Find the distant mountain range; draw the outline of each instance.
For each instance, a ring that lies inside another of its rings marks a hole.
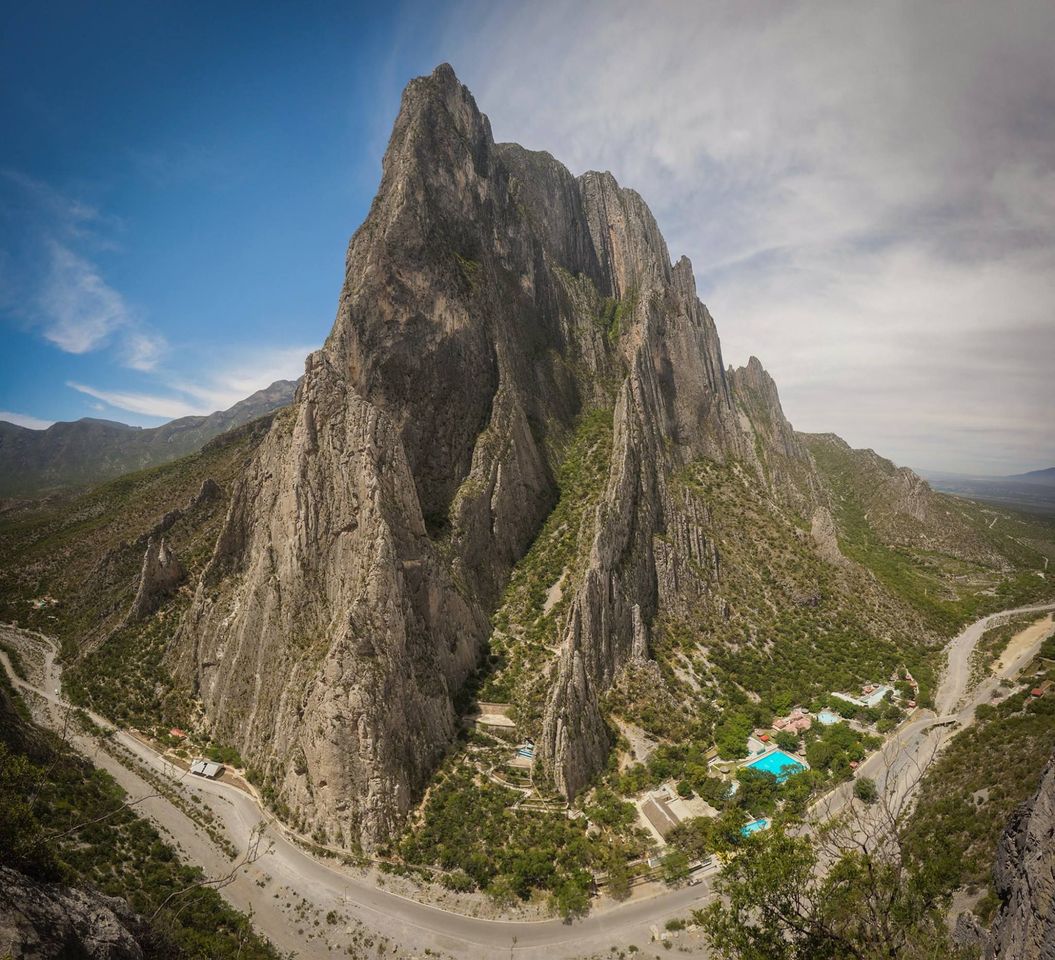
[[[935,489],[944,492],[1036,512],[1055,513],[1055,466],[1019,474],[1000,477],[968,475],[936,471],[921,473]]]
[[[180,418],[154,428],[140,428],[108,420],[85,418],[72,422],[59,422],[43,430],[30,429],[0,420],[0,497],[38,497],[67,488],[84,488],[129,472],[165,463],[195,451],[216,436],[289,404],[295,395],[296,381],[279,380],[225,410],[202,416]]]
[[[1012,475],[1002,479],[1009,481],[1055,486],[1055,467],[1051,467],[1020,474]]]

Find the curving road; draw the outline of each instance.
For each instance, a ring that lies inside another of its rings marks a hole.
[[[229,784],[191,778],[141,742],[94,713],[91,718],[146,767],[162,775],[196,803],[206,803],[240,851],[248,847],[254,830],[262,829],[268,848],[224,888],[224,896],[238,909],[253,913],[253,924],[279,948],[305,958],[327,958],[366,930],[390,939],[392,946],[416,952],[432,951],[476,960],[508,954],[523,960],[580,957],[633,943],[644,947],[669,918],[683,916],[709,898],[709,883],[638,895],[624,903],[602,905],[581,921],[508,921],[470,917],[405,897],[382,886],[383,881],[368,873],[314,858],[296,845],[250,795]],[[917,772],[955,729],[972,723],[976,705],[988,701],[1002,678],[1014,676],[1035,654],[1041,639],[966,696],[972,650],[987,626],[1008,613],[1055,610],[1055,603],[995,613],[970,625],[948,645],[948,664],[935,697],[938,713],[923,712],[901,726],[885,747],[864,762],[858,772],[907,798],[915,784]],[[76,734],[73,745],[114,776],[138,803],[138,808],[173,838],[185,857],[215,877],[229,872],[230,863],[205,832],[176,804],[157,794],[132,763],[119,762],[90,738]],[[28,639],[44,648],[44,679],[42,689],[19,679],[2,651],[0,661],[14,683],[46,701],[54,727],[70,707],[59,695],[61,676],[53,644],[35,635]],[[852,784],[843,784],[817,804],[815,811],[838,812],[852,797]],[[697,937],[682,935],[678,942],[680,955],[707,956]],[[331,911],[341,915],[339,924],[314,923]]]

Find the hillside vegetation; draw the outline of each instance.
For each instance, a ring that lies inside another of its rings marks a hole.
[[[1046,558],[1055,559],[1055,519],[990,507],[932,491],[919,477],[868,450],[853,450],[834,435],[803,435],[830,495],[842,552],[869,571],[889,594],[922,617],[929,628],[948,638],[963,624],[987,613],[1050,596],[1052,583],[1044,575]]]
[[[279,954],[253,932],[249,919],[229,906],[215,889],[198,885],[204,878],[200,869],[184,864],[176,850],[166,842],[151,823],[127,808],[125,792],[110,776],[74,754],[58,737],[30,723],[27,711],[4,673],[0,670],[0,863],[35,880],[91,889],[126,901],[139,918],[135,937],[155,960],[179,960],[186,957],[273,960]]]
[[[992,870],[998,842],[1012,812],[1034,793],[1055,742],[1055,689],[1040,698],[1031,697],[1028,691],[1048,680],[1055,681],[1055,659],[1039,660],[1038,669],[1027,677],[1025,686],[1016,687],[999,704],[979,706],[975,724],[954,738],[925,777],[906,836],[916,856],[935,873],[947,891],[963,888],[982,897],[974,912],[987,922],[998,904],[993,885]],[[1043,652],[1055,658],[1055,640],[1049,640]]]
[[[201,451],[172,463],[124,476],[78,496],[50,499],[0,514],[0,618],[59,638],[67,665],[64,675],[70,697],[121,723],[176,722],[184,719],[186,705],[169,696],[172,684],[161,658],[166,644],[175,631],[190,594],[210,556],[226,511],[230,488],[272,421],[269,416],[210,441]],[[164,537],[188,573],[184,587],[154,615],[138,623],[126,620],[137,586],[149,536]]]

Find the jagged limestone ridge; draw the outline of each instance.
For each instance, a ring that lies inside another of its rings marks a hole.
[[[645,658],[658,596],[652,538],[680,516],[666,489],[671,470],[698,457],[752,459],[756,447],[739,423],[712,319],[697,298],[688,260],[672,265],[655,221],[640,197],[603,172],[574,177],[550,156],[492,140],[489,124],[448,66],[408,84],[385,158],[379,195],[350,243],[335,326],[323,349],[310,357],[292,409],[278,418],[235,492],[215,551],[170,657],[178,677],[200,696],[215,738],[234,744],[299,823],[345,843],[375,847],[392,835],[455,735],[454,696],[474,668],[510,571],[530,545],[557,499],[552,452],[589,407],[615,407],[614,443],[606,493],[596,510],[589,564],[569,608],[557,678],[546,712],[540,757],[562,791],[574,793],[604,761],[608,742],[597,700],[630,657]]]

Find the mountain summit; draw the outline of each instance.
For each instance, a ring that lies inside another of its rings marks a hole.
[[[571,797],[603,766],[612,745],[599,702],[626,663],[649,658],[650,626],[659,609],[703,592],[717,552],[699,533],[700,506],[691,498],[671,492],[670,477],[700,457],[748,464],[777,499],[803,496],[787,478],[809,471],[809,459],[781,412],[775,387],[756,359],[744,370],[725,372],[713,319],[697,298],[689,260],[672,263],[654,218],[641,197],[604,172],[575,177],[549,155],[493,142],[489,122],[447,64],[407,86],[384,161],[381,186],[365,221],[351,240],[335,323],[325,346],[310,356],[290,414],[277,419],[236,492],[222,533],[173,652],[178,675],[200,697],[215,737],[235,744],[301,822],[371,848],[392,836],[457,733],[456,697],[476,670],[511,571],[535,540],[559,498],[557,471],[584,417],[598,417],[607,436],[600,494],[568,535],[581,545],[562,573],[564,600],[559,654],[539,651],[537,669],[549,688],[539,726],[539,760],[558,790]]]

